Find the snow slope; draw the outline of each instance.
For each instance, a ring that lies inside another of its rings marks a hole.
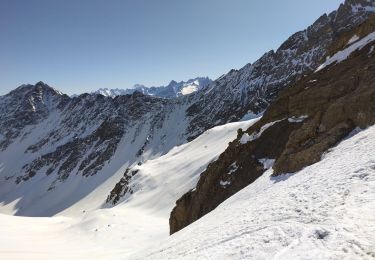
[[[158,241],[167,238],[169,234],[169,214],[174,206],[176,200],[190,189],[194,188],[200,174],[207,166],[209,162],[216,159],[226,148],[229,142],[236,138],[238,128],[247,128],[258,119],[219,126],[209,130],[191,142],[174,148],[165,155],[159,158],[145,162],[142,166],[138,166],[139,172],[131,184],[135,186],[135,193],[125,199],[117,207],[96,210],[94,206],[102,204],[102,198],[108,194],[108,187],[105,183],[86,197],[62,212],[57,216],[46,218],[33,218],[10,216],[0,214],[0,259],[117,259],[126,257],[135,252],[148,247]]]
[[[375,127],[371,127],[344,141],[323,156],[323,160],[292,175],[286,175],[275,178],[271,177],[272,168],[255,182],[225,201],[215,210],[179,232],[155,244],[152,248],[134,255],[130,259],[375,259],[375,153]]]
[[[235,139],[237,132],[236,130],[240,128],[247,129],[251,124],[255,123],[258,119],[255,119],[247,121],[227,124],[222,126],[215,127],[205,132],[200,136],[191,142],[174,148],[165,155],[154,160],[150,160],[140,166],[133,167],[132,170],[139,170],[130,184],[134,192],[133,194],[124,197],[122,204],[128,207],[143,208],[149,212],[168,219],[169,215],[175,204],[176,200],[189,190],[195,187],[199,179],[200,173],[204,171],[209,163],[216,159],[227,147],[229,142]]]
[[[23,259],[35,259],[37,260],[48,259],[123,259],[135,250],[142,250],[144,247],[164,238],[169,235],[165,226],[165,220],[145,214],[141,211],[127,209],[115,208],[108,210],[101,210],[89,213],[82,213],[82,217],[64,217],[60,216],[50,217],[20,217],[0,214],[0,259],[4,260]]]
[[[375,253],[375,186],[375,127],[371,127],[358,133],[344,141],[324,155],[322,161],[306,168],[295,174],[274,178],[270,177],[272,170],[268,171],[255,182],[227,200],[216,209],[191,225],[169,237],[167,219],[143,210],[141,205],[123,203],[117,207],[82,213],[80,217],[71,217],[31,218],[0,215],[0,259],[7,259],[190,259],[357,259],[374,259]],[[182,156],[185,146],[186,152],[194,153],[196,146],[185,145],[166,155],[166,168],[173,169],[168,163],[178,165],[172,154],[177,152],[177,158],[190,159]],[[157,170],[157,159],[148,166],[145,162],[142,170],[145,177],[153,164]],[[175,172],[165,171],[167,181]],[[165,188],[171,182],[166,181]],[[239,126],[233,124],[233,129]]]

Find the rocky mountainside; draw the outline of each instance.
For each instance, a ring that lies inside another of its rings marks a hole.
[[[278,94],[284,88],[305,74],[312,73],[331,53],[331,45],[339,39],[342,34],[354,28],[366,20],[369,15],[375,12],[375,2],[364,0],[346,0],[337,10],[329,14],[325,14],[305,30],[297,32],[287,39],[276,51],[272,50],[268,52],[252,64],[248,64],[239,70],[233,70],[213,82],[202,91],[196,94],[196,100],[187,111],[191,121],[189,130],[198,134],[206,127],[239,120],[248,114],[257,114],[263,111]]]
[[[172,82],[156,95],[152,96],[136,91],[131,94],[112,97],[107,97],[100,94],[84,94],[74,97],[69,97],[41,82],[34,85],[24,85],[0,98],[0,203],[18,209],[14,214],[39,216],[56,214],[68,206],[92,193],[101,184],[109,185],[102,202],[110,195],[108,202],[115,203],[114,198],[120,199],[135,174],[131,169],[136,165],[164,154],[174,147],[194,139],[206,130],[218,125],[251,117],[264,111],[285,87],[315,70],[338,48],[353,36],[350,32],[368,18],[375,10],[375,1],[347,0],[337,11],[321,17],[310,27],[293,35],[275,51],[268,52],[257,61],[238,70],[233,70],[195,92],[207,79],[184,83]],[[167,98],[175,95],[180,96],[175,98]]]
[[[31,201],[35,204],[47,204],[40,197],[52,197],[56,188],[62,194],[60,200],[64,198],[74,204],[74,199],[85,196],[102,183],[112,176],[125,165],[141,162],[167,152],[176,145],[186,142],[185,132],[187,123],[184,115],[186,108],[185,100],[177,99],[166,99],[154,97],[135,92],[131,95],[118,96],[114,98],[95,95],[85,94],[72,98],[57,91],[40,81],[35,85],[24,85],[6,95],[1,97],[0,102],[1,119],[0,126],[1,189],[0,194],[1,201],[8,203],[19,197],[19,189],[25,191],[24,198],[18,201],[19,214],[42,215],[49,215],[63,208],[52,204],[46,212],[27,208]],[[74,187],[78,193],[64,194],[64,187],[70,183],[78,183],[81,180],[84,187]],[[36,193],[38,198],[31,199]]]
[[[221,154],[218,160],[210,164],[201,175],[196,188],[187,193],[180,198],[170,216],[170,231],[173,233],[188,225],[214,209],[222,202],[257,179],[268,169],[273,167],[273,177],[287,173],[294,173],[320,160],[331,148],[350,135],[375,123],[375,83],[374,79],[375,71],[375,17],[372,16],[361,25],[341,35],[329,48],[337,52],[322,64],[315,72],[303,77],[294,84],[282,91],[278,97],[270,106],[259,121],[245,131],[239,130],[237,139],[231,143],[225,152]]]
[[[125,95],[134,93],[136,91],[140,92],[146,95],[148,95],[166,98],[174,98],[193,93],[200,90],[210,84],[213,81],[207,77],[199,77],[185,81],[177,82],[173,80],[166,86],[152,87],[147,87],[143,85],[136,84],[133,88],[127,89],[113,89],[103,88],[91,93],[94,94],[100,94],[104,96],[109,96],[114,97],[120,95]]]

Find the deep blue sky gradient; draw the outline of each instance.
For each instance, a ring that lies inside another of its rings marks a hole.
[[[101,87],[116,88],[128,88],[138,83],[150,86],[167,84],[172,79],[179,81],[199,76],[208,76],[214,79],[233,68],[237,69],[255,60],[268,50],[275,49],[291,34],[308,26],[322,14],[336,9],[342,0],[215,0],[60,0],[0,0],[0,95],[4,94],[24,83],[34,83],[40,80],[68,94],[80,93],[97,89]]]

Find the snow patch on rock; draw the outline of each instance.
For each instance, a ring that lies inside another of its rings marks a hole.
[[[288,122],[293,123],[300,123],[304,121],[304,120],[308,118],[308,116],[307,115],[304,115],[300,116],[293,116],[290,118],[288,118]]]
[[[249,142],[253,141],[259,138],[262,134],[265,131],[270,127],[279,122],[285,119],[280,119],[282,120],[277,120],[266,124],[261,127],[259,131],[260,132],[255,132],[250,135],[246,133],[243,134],[240,140],[241,145],[242,144],[245,144]]]
[[[364,47],[371,42],[375,41],[375,32],[374,32],[372,33],[371,33],[365,37],[346,48],[345,49],[338,52],[334,55],[326,60],[323,64],[319,66],[315,72],[317,72],[332,64],[337,63],[339,63],[347,59],[351,54],[357,50],[361,50]]]
[[[351,39],[350,38],[347,44],[348,45],[349,45],[357,41],[358,39],[359,41],[359,36],[358,35],[354,35]]]
[[[268,170],[268,169],[272,168],[275,162],[275,159],[264,158],[257,160],[262,164],[263,164],[264,169]]]

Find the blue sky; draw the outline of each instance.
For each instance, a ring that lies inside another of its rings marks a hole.
[[[87,92],[101,87],[116,88],[128,88],[138,83],[150,86],[167,84],[172,79],[179,81],[199,76],[208,76],[214,79],[234,68],[240,68],[249,62],[253,62],[268,50],[275,49],[291,34],[308,26],[322,14],[336,9],[343,0],[271,0],[267,1],[255,0],[127,0],[0,0],[0,95],[4,94],[24,83],[34,83],[40,80],[68,94]]]

